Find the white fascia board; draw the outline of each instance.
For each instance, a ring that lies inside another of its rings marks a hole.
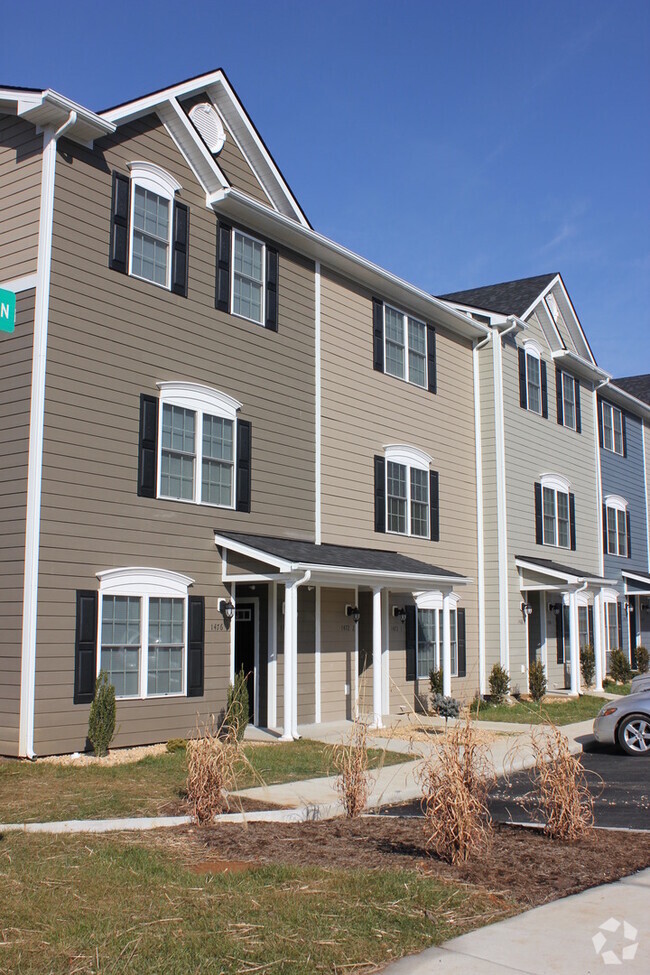
[[[339,244],[254,200],[238,190],[231,188],[214,193],[208,201],[217,213],[242,222],[307,257],[320,261],[322,265],[366,286],[385,299],[406,307],[412,313],[416,313],[470,340],[484,337],[490,333],[489,327],[475,322],[443,301],[431,295]]]
[[[156,92],[101,113],[102,118],[116,124],[123,124],[148,114],[155,110],[163,102],[184,97],[221,81],[223,77],[221,70],[217,70]]]
[[[650,588],[650,577],[637,574],[633,572],[629,571],[622,571],[621,575],[625,579],[630,579],[630,580],[644,584]]]
[[[607,400],[626,408],[629,412],[633,412],[645,418],[647,421],[650,420],[650,406],[624,390],[617,386],[610,376],[608,376],[609,381],[606,390],[604,394]]]
[[[596,366],[596,361],[591,350],[591,348],[572,301],[568,292],[560,275],[558,275],[559,283],[563,293],[570,308],[586,348],[588,352],[590,361]]]
[[[291,565],[291,572],[298,573],[311,572],[311,581],[317,580],[329,583],[338,581],[345,584],[370,584],[374,581],[385,586],[392,582],[409,587],[414,586],[420,589],[433,586],[442,586],[449,589],[455,586],[468,585],[473,581],[470,577],[445,575],[396,572],[385,570],[374,570],[361,568],[336,566],[313,563],[298,562]]]
[[[576,574],[562,572],[558,570],[554,570],[536,563],[521,559],[515,559],[516,568],[532,571],[540,575],[548,576],[559,580],[569,585],[578,585],[584,583],[594,583],[603,586],[616,584],[616,580],[603,578],[595,575],[590,575],[580,576]]]
[[[533,311],[536,307],[546,296],[560,279],[559,275],[556,275],[549,283],[537,296],[530,305],[520,317],[525,320]]]
[[[247,556],[255,560],[272,566],[276,568],[281,572],[288,573],[292,571],[292,563],[288,561],[272,555],[261,550],[218,534],[216,531],[214,537],[216,546],[224,548],[235,553]]]
[[[0,282],[0,287],[16,294],[36,288],[37,280],[37,274],[31,274],[22,277],[9,280],[10,281]]]
[[[175,99],[169,99],[156,107],[156,113],[193,171],[206,193],[206,197],[222,188],[228,187],[229,183],[183,110]]]
[[[496,312],[480,306],[468,304],[449,299],[439,298],[443,302],[451,307],[466,314],[474,313],[482,315],[491,319],[490,326],[505,326],[511,316]]]
[[[551,352],[552,359],[557,363],[566,365],[574,373],[597,383],[608,382],[611,380],[611,375],[604,370],[584,358],[576,353],[566,349],[559,349]]]
[[[18,116],[43,129],[49,126],[56,128],[64,123],[73,111],[77,115],[74,123],[66,132],[66,137],[87,146],[91,146],[94,139],[113,133],[116,127],[113,123],[97,115],[85,107],[50,89],[45,90],[41,93],[21,92],[10,92],[3,88],[0,92],[0,101],[12,101],[9,97],[13,93],[13,100]]]

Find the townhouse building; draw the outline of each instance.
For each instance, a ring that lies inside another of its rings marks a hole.
[[[369,713],[375,722],[426,697],[430,668],[442,668],[446,692],[470,698],[477,687],[479,623],[476,438],[473,347],[490,335],[488,327],[315,232],[222,71],[217,71],[97,114],[51,91],[0,88],[0,200],[3,212],[0,286],[17,294],[16,328],[0,335],[1,445],[0,607],[4,637],[0,652],[0,752],[28,756],[83,749],[96,675],[105,669],[118,698],[118,745],[144,744],[188,733],[199,719],[224,709],[229,681],[242,666],[249,675],[251,719],[291,739],[301,725]]]

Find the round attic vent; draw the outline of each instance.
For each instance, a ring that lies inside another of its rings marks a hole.
[[[189,114],[190,118],[211,152],[215,155],[221,151],[226,139],[226,134],[222,123],[213,105],[209,103],[200,103],[193,107]]]

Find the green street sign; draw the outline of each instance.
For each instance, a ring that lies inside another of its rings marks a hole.
[[[16,297],[14,293],[0,288],[0,332],[13,333],[15,326],[15,317]]]

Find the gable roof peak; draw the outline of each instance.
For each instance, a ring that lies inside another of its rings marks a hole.
[[[557,272],[548,273],[445,294],[437,296],[442,299],[476,307],[501,314],[521,316],[528,310],[535,300],[551,283],[556,278],[562,276]]]

